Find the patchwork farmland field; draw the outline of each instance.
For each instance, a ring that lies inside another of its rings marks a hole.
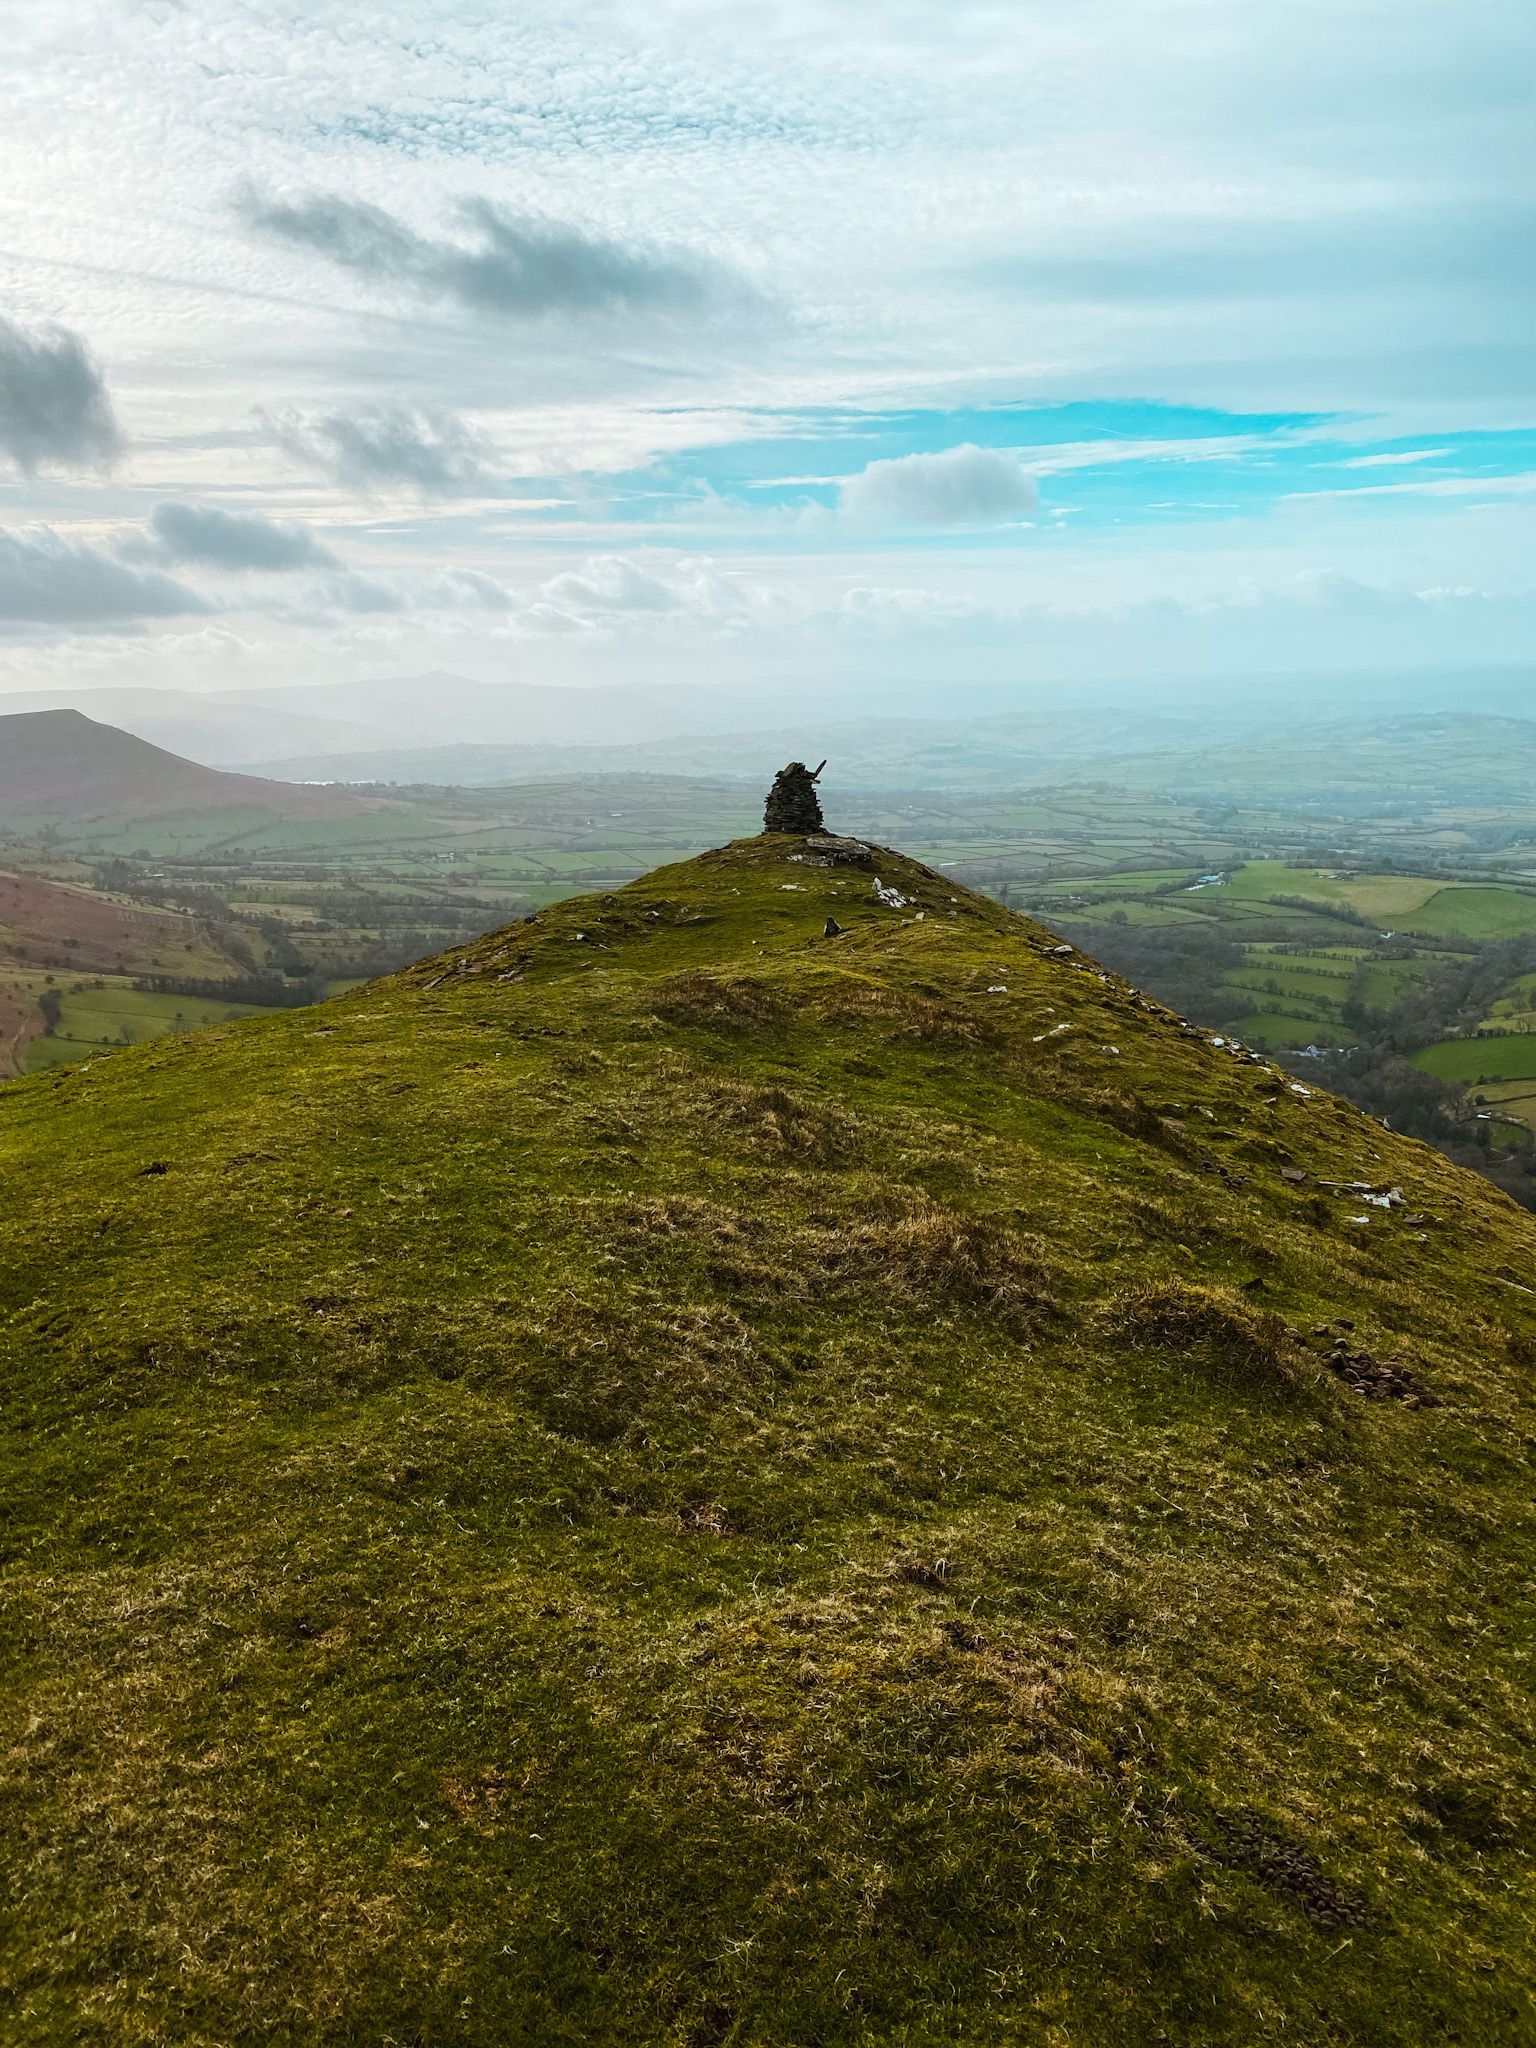
[[[1536,1081],[1536,1032],[1440,1042],[1414,1053],[1414,1065],[1443,1079],[1474,1085],[1485,1082]]]
[[[60,999],[60,1019],[53,1032],[32,1038],[26,1049],[25,1070],[32,1071],[89,1057],[103,1050],[226,1022],[259,1013],[258,1006],[222,1000],[158,994],[135,989],[129,981],[100,982],[64,993]]]
[[[1383,1058],[1385,1019],[1428,1088],[1525,1086],[1536,1040],[1472,1038],[1478,1024],[1515,1035],[1536,1018],[1536,960],[1514,957],[1536,934],[1536,812],[1429,808],[1410,833],[1402,816],[1332,818],[1273,804],[1207,804],[1129,789],[1064,786],[974,795],[931,790],[828,792],[828,815],[842,830],[909,849],[933,868],[1040,917],[1198,1020],[1275,1053],[1355,1062]],[[659,862],[679,860],[755,829],[760,795],[743,782],[619,774],[495,788],[391,789],[386,800],[330,818],[265,820],[258,836],[236,815],[201,822],[160,817],[107,843],[15,854],[11,922],[0,930],[9,1029],[0,1041],[0,1073],[99,1055],[112,1045],[243,1015],[255,974],[259,1002],[288,1001],[378,974],[575,893],[616,889]],[[1476,1014],[1442,1017],[1449,977],[1479,973]],[[54,975],[51,1029],[42,1026],[43,970]],[[1499,835],[1497,860],[1477,855],[1476,841]],[[1492,981],[1480,968],[1515,948]],[[1402,859],[1410,839],[1426,856],[1417,866]]]

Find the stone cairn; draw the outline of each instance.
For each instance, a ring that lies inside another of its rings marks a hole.
[[[824,821],[815,785],[826,764],[824,760],[814,772],[800,761],[792,762],[779,771],[766,801],[764,819],[764,832],[803,834],[821,833],[824,829]]]

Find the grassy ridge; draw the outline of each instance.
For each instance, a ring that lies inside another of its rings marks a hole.
[[[20,2042],[804,2043],[1503,2043],[1533,2025],[1529,1628],[1532,1309],[1533,1221],[1441,1158],[1172,1018],[1020,918],[892,855],[879,871],[907,902],[879,904],[868,872],[792,863],[793,842],[754,840],[551,912],[330,1004],[138,1048],[0,1090],[0,1353],[7,1469],[4,2038]],[[1402,1369],[1440,1405],[1361,1400],[1306,1333],[1344,1318],[1346,1346]],[[1398,1208],[1328,1191],[1330,1180],[1401,1186]]]

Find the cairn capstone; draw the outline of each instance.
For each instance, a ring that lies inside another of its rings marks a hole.
[[[825,761],[814,772],[797,760],[779,771],[766,801],[763,831],[804,835],[823,832],[824,822],[815,785]]]

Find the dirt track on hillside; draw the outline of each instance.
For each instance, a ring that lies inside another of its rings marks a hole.
[[[41,1019],[35,1008],[14,988],[0,984],[0,1079],[16,1078],[24,1069],[26,1046],[41,1030]]]

